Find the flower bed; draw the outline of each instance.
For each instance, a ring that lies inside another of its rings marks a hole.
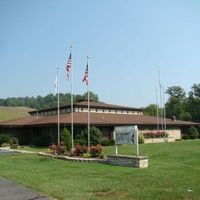
[[[145,139],[154,138],[168,138],[168,136],[169,134],[164,131],[144,131],[143,134]]]
[[[66,155],[73,157],[73,156],[87,158],[101,158],[106,156],[102,153],[102,146],[98,144],[99,145],[93,146],[92,146],[89,148],[85,146],[81,146],[80,144],[76,144],[74,150],[70,152],[67,152],[66,149],[65,145],[62,143],[58,144],[60,145],[56,145],[54,144],[49,147],[49,152],[53,155]]]

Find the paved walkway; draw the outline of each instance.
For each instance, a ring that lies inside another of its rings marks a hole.
[[[53,198],[48,197],[29,188],[14,182],[0,177],[0,199],[3,200],[53,200]]]

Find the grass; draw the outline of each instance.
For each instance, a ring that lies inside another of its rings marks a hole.
[[[34,147],[26,146],[22,146],[19,150],[31,151],[32,152],[38,153],[39,152],[43,152],[47,153],[48,152],[48,148],[46,147]]]
[[[54,197],[60,200],[78,200],[82,199],[97,200],[116,200],[155,199],[170,200],[179,199],[196,200],[200,199],[200,189],[199,185],[200,179],[200,139],[193,141],[185,141],[173,143],[157,144],[149,144],[141,145],[140,149],[142,154],[149,156],[149,168],[145,169],[140,169],[91,163],[81,163],[58,160],[49,158],[39,157],[36,155],[8,155],[0,157],[0,176],[11,179]],[[134,154],[134,146],[122,146],[118,149],[120,154]],[[115,151],[114,147],[106,147],[105,152],[113,154]]]
[[[11,120],[11,119],[15,119],[23,117],[29,116],[29,113],[28,112],[33,110],[32,108],[22,107],[8,107],[0,106],[0,121]]]

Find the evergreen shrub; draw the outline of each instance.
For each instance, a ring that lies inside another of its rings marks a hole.
[[[0,134],[0,146],[4,143],[8,143],[11,136],[6,134]]]
[[[189,140],[190,139],[197,139],[198,135],[198,130],[193,126],[189,128],[187,132]]]
[[[67,128],[65,127],[61,133],[61,140],[64,144],[67,151],[69,151],[72,147],[72,140],[71,135]]]
[[[18,139],[15,137],[11,137],[9,140],[9,144],[11,149],[18,148],[19,144],[18,143]]]

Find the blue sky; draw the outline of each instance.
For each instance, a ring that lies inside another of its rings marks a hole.
[[[199,0],[136,0],[70,0],[0,0],[0,83],[1,87],[0,98],[44,95],[54,92],[54,84],[56,73],[56,67],[60,66],[60,90],[65,93],[70,91],[70,85],[66,78],[65,66],[69,55],[69,45],[73,43],[74,93],[84,93],[87,89],[82,80],[86,65],[86,57],[90,56],[89,65],[90,89],[99,95],[100,100],[109,103],[141,107],[155,102],[155,89],[158,84],[158,65],[160,68],[162,83],[166,88],[175,85],[182,86],[188,92],[193,83],[200,83],[200,4]]]

